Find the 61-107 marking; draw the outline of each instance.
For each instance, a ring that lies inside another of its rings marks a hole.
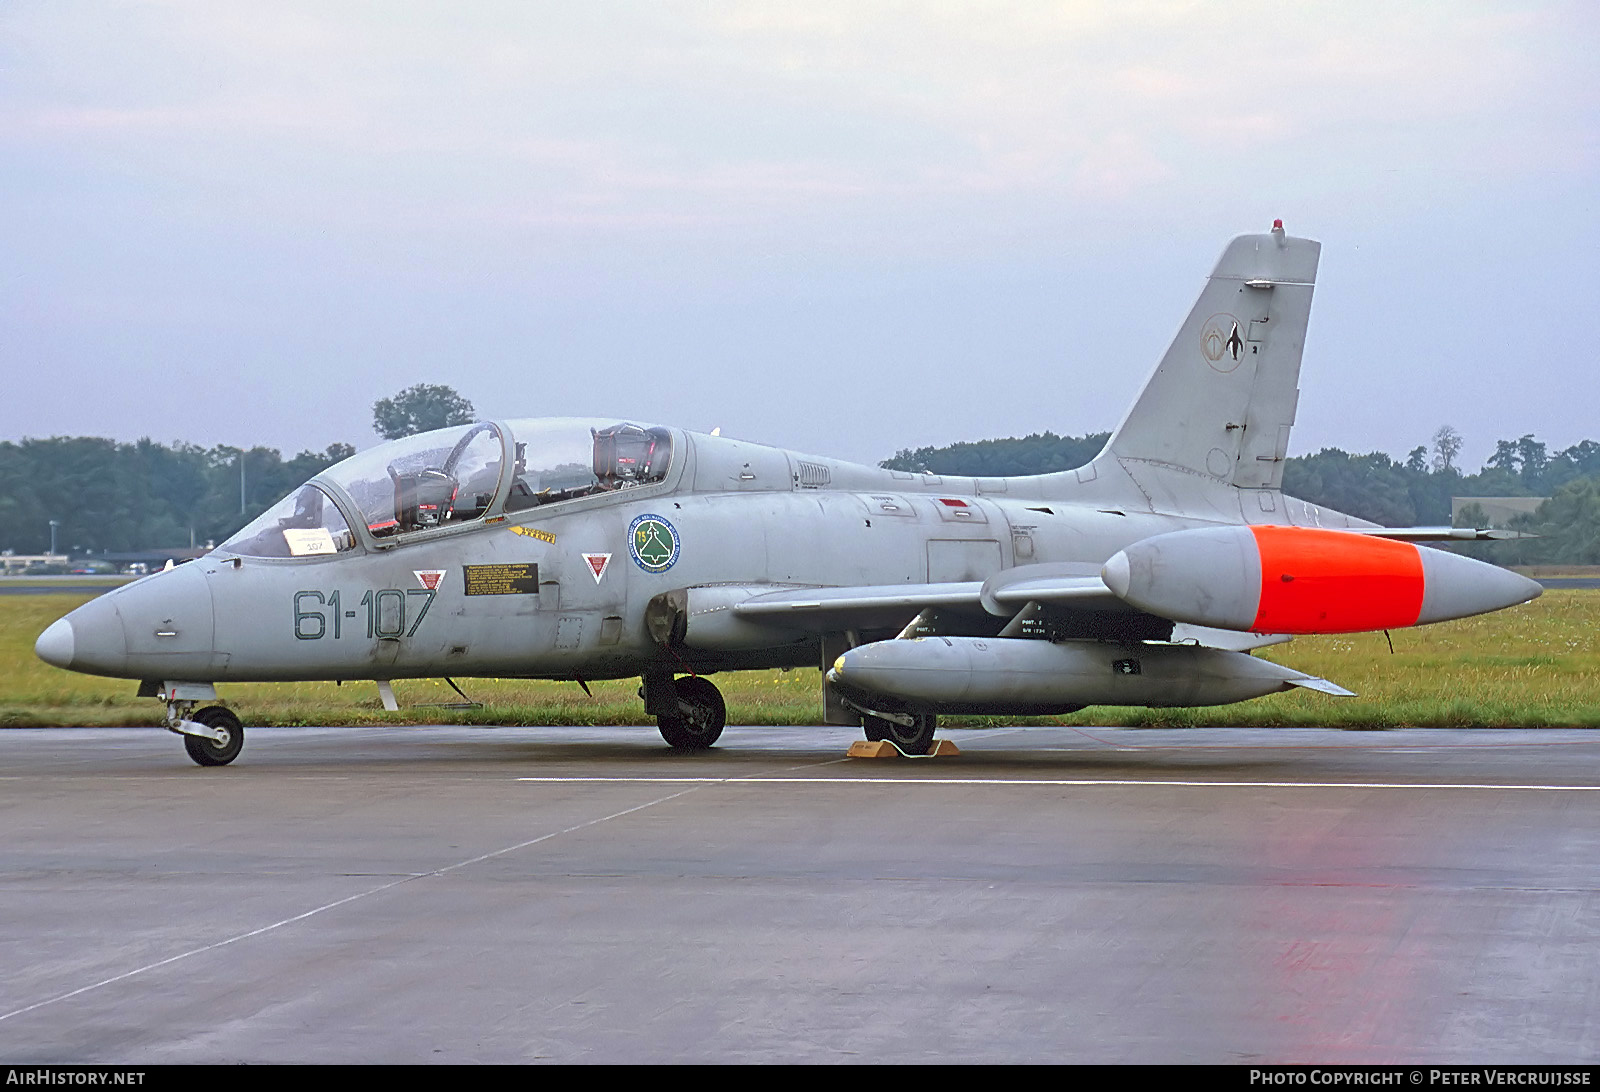
[[[406,589],[368,590],[359,601],[364,611],[342,609],[340,591],[300,590],[294,594],[294,634],[300,640],[318,640],[328,635],[330,619],[333,639],[342,638],[344,622],[365,616],[365,637],[395,639],[412,636],[423,621],[436,595],[434,590]],[[407,617],[413,609],[408,603],[411,596],[423,597],[407,629]]]

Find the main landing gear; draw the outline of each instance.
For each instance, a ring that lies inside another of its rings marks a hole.
[[[645,700],[646,712],[656,717],[661,735],[670,746],[681,751],[697,751],[711,747],[720,736],[727,720],[725,702],[718,688],[704,677],[691,676],[674,680],[670,675],[644,676],[641,693]]]
[[[937,722],[936,715],[903,713],[882,717],[862,712],[861,719],[865,736],[868,741],[888,741],[893,743],[906,755],[927,755],[933,748]]]

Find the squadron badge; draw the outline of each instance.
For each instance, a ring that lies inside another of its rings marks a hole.
[[[1230,372],[1236,368],[1243,353],[1244,346],[1238,319],[1226,313],[1214,314],[1202,327],[1200,339],[1202,353],[1212,368],[1220,372]]]
[[[629,554],[642,570],[651,573],[665,572],[675,564],[680,552],[680,539],[675,529],[664,517],[653,514],[644,514],[633,520],[629,528]]]

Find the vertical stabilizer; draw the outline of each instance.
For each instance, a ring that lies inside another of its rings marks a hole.
[[[1269,234],[1239,236],[1229,244],[1168,351],[1095,464],[1095,471],[1113,471],[1116,463],[1151,499],[1164,498],[1159,507],[1184,507],[1185,494],[1197,500],[1221,486],[1278,490],[1298,396],[1298,379],[1320,247],[1316,241],[1286,236],[1279,222]]]

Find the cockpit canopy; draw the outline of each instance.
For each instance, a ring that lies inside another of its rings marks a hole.
[[[669,429],[622,423],[577,432],[567,427],[568,422],[534,419],[509,422],[515,438],[515,475],[504,509],[510,513],[568,499],[663,481],[671,461],[672,435]]]
[[[333,495],[342,491],[356,510],[350,513],[377,539],[476,521],[489,513],[503,493],[503,511],[515,513],[558,502],[662,482],[670,469],[674,448],[672,431],[661,427],[564,419],[520,419],[502,423],[483,422],[430,432],[379,445],[339,463],[267,511],[222,545],[224,552],[261,557],[300,557],[335,553],[354,548],[357,540]]]

